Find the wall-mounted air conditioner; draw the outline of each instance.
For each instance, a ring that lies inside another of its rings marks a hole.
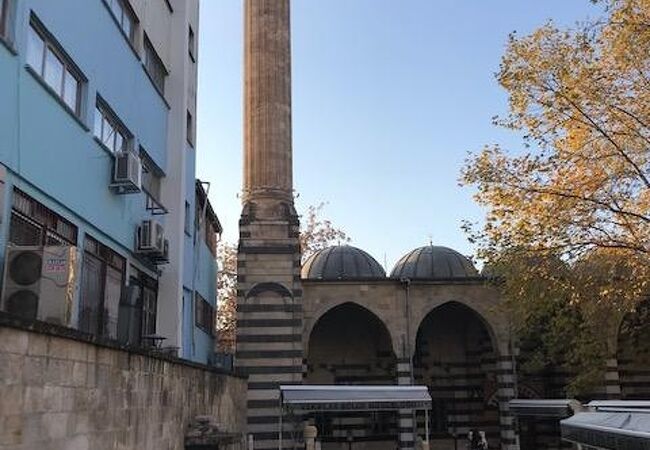
[[[158,222],[154,220],[144,220],[138,228],[137,231],[137,252],[145,254],[163,254],[165,250],[165,244],[164,227]]]
[[[136,236],[136,251],[144,255],[156,264],[164,264],[169,262],[169,241],[165,238],[164,231],[164,227],[158,222],[154,220],[145,220],[137,227]]]
[[[116,153],[113,171],[113,179],[110,186],[113,191],[119,194],[123,194],[136,193],[141,191],[142,165],[140,158],[137,154],[129,151]]]
[[[54,323],[65,326],[71,326],[72,307],[77,271],[77,265],[76,248],[72,246],[8,246],[6,250],[1,309],[15,315],[30,319],[35,319]]]

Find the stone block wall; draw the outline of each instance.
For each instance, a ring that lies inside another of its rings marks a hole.
[[[78,450],[131,449],[183,449],[188,425],[198,416],[212,416],[224,433],[244,434],[246,430],[246,378],[218,372],[203,366],[168,357],[158,356],[147,351],[125,349],[81,339],[75,335],[65,336],[56,333],[74,333],[38,323],[24,324],[2,315],[0,319],[0,449]],[[237,449],[238,444],[226,448]]]

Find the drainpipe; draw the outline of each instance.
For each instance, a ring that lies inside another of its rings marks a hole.
[[[414,385],[413,362],[410,339],[411,332],[410,303],[410,288],[411,280],[405,277],[400,279],[400,282],[404,288],[405,294],[405,308],[404,312],[405,314],[406,328],[405,351],[408,358],[409,370],[409,377],[410,385]],[[418,434],[417,421],[417,415],[415,410],[412,410],[412,432],[414,439],[417,439]]]
[[[408,357],[409,363],[410,381],[412,386],[414,383],[413,365],[412,358],[411,345],[410,341],[411,329],[410,304],[410,289],[411,279],[407,278],[401,278],[400,282],[404,288],[405,292],[405,310],[406,330],[405,351]]]

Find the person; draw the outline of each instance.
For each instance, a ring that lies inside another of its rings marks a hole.
[[[487,450],[488,448],[484,432],[480,432],[476,429],[472,429],[468,435],[468,450]]]

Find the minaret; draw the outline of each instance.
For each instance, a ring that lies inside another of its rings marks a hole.
[[[238,320],[236,366],[248,375],[248,430],[255,438],[255,449],[278,449],[278,384],[301,384],[303,355],[302,340],[302,292],[300,278],[299,224],[293,201],[292,166],[290,0],[245,0],[244,174],[243,191],[243,209],[240,221],[240,237],[238,255]],[[283,445],[293,448],[290,436],[293,424],[288,422]]]

